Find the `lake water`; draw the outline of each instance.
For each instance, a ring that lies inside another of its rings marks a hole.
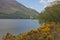
[[[38,22],[38,20],[24,19],[0,19],[0,36],[6,33],[7,32],[11,32],[12,34],[16,34],[16,35],[27,31],[33,29],[37,29],[40,25]]]

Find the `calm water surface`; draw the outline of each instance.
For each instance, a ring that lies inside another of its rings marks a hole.
[[[11,33],[16,35],[27,31],[33,29],[37,29],[40,25],[38,22],[38,20],[24,19],[0,19],[0,36],[6,33],[7,32],[11,32]]]

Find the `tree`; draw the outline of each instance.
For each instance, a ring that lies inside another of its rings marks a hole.
[[[60,22],[60,4],[53,4],[55,5],[51,5],[45,8],[45,10],[39,14],[38,19],[39,17],[39,22],[45,23],[48,22]]]

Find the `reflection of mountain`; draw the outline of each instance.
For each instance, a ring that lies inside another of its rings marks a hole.
[[[26,7],[20,3],[19,3],[15,0],[0,0],[0,18],[30,18],[31,15],[33,18],[36,18],[38,14],[38,12],[32,9]]]

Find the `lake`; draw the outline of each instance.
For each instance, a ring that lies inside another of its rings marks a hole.
[[[0,19],[0,36],[2,36],[2,35],[7,33],[5,32],[11,32],[11,33],[16,35],[22,33],[23,33],[29,30],[33,29],[37,29],[40,25],[38,22],[38,20],[26,19]]]

